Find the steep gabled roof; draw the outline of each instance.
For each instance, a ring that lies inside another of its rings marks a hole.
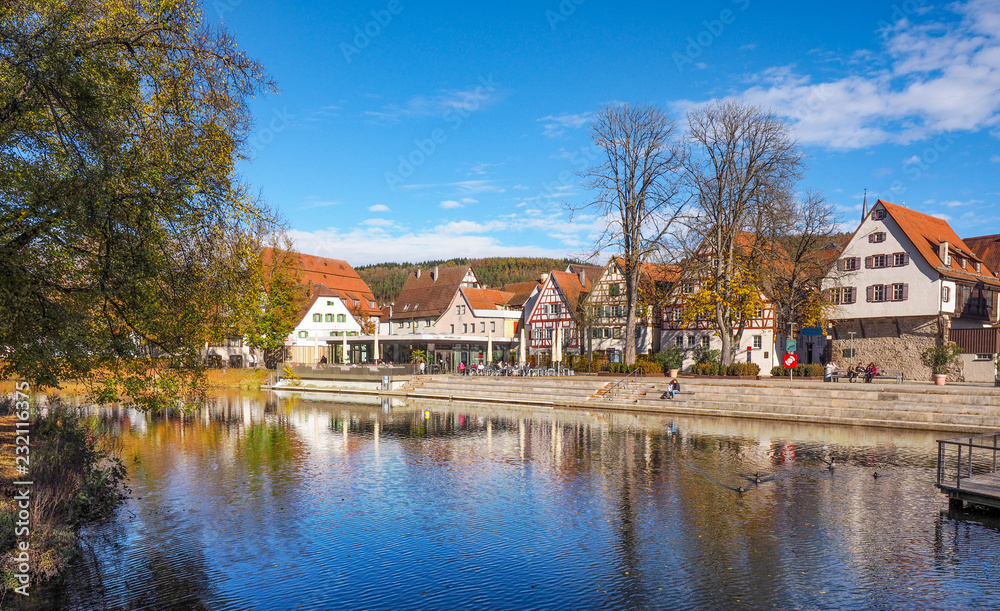
[[[418,318],[439,317],[449,305],[472,269],[468,266],[437,267],[436,277],[434,271],[417,269],[410,271],[402,289],[394,301],[392,320]]]
[[[513,293],[503,291],[494,289],[484,289],[468,287],[459,288],[463,293],[470,307],[474,310],[498,310],[503,309],[514,295]]]
[[[565,273],[577,274],[581,271],[583,271],[587,279],[591,282],[596,282],[604,272],[605,266],[599,266],[580,264],[571,264],[568,265]]]
[[[355,300],[359,301],[359,307],[365,315],[378,316],[378,311],[373,294],[369,287],[346,261],[292,252],[298,260],[294,266],[304,284],[322,285],[327,297],[338,297],[351,309]],[[267,265],[274,256],[273,249],[267,246],[262,252],[262,259]]]
[[[873,208],[881,204],[918,251],[919,255],[934,269],[943,275],[954,279],[984,281],[993,284],[1000,284],[996,276],[987,265],[983,265],[980,272],[976,272],[972,267],[963,268],[959,263],[959,258],[982,263],[982,259],[959,237],[945,220],[918,212],[909,208],[878,200]],[[952,255],[948,266],[943,263],[938,253],[938,248],[943,242],[948,242],[948,250]]]
[[[575,318],[578,305],[583,297],[593,289],[594,282],[584,269],[585,274],[586,284],[581,286],[579,275],[576,273],[553,271],[550,274],[550,278],[558,287],[562,293],[566,301],[569,310]]]
[[[991,272],[996,273],[1000,270],[1000,234],[967,238],[963,240],[982,260],[984,264]]]
[[[515,309],[522,309],[534,290],[541,287],[543,284],[541,280],[530,281],[511,283],[504,285],[501,290],[512,294],[507,303],[508,307]]]

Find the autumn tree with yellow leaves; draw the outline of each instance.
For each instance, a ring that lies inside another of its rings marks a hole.
[[[205,23],[194,0],[9,0],[0,4],[0,305],[0,374],[52,386],[68,378],[100,373],[104,398],[125,392],[150,397],[177,396],[190,386],[189,372],[197,368],[201,347],[221,334],[245,331],[247,322],[240,319],[248,298],[260,295],[259,246],[276,222],[271,212],[240,183],[235,171],[250,127],[249,97],[275,88],[260,65],[242,53],[226,31]]]

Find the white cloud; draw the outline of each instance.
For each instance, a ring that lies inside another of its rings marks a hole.
[[[491,192],[502,193],[507,190],[497,185],[491,180],[468,180],[449,183],[411,184],[402,186],[401,189],[409,190],[445,189],[456,192],[461,195],[472,195],[485,192]]]
[[[439,90],[436,94],[414,96],[402,105],[389,104],[376,111],[365,111],[365,115],[376,120],[391,122],[397,122],[404,118],[419,117],[439,117],[446,118],[455,117],[463,119],[473,112],[483,109],[495,103],[500,97],[498,90],[491,86],[481,85],[462,90]]]
[[[465,197],[461,199],[461,202],[467,204],[471,204],[478,203],[478,200],[475,199],[470,197]]]
[[[460,208],[464,207],[460,202],[453,200],[445,200],[440,203],[440,207],[448,209],[455,208]]]
[[[973,0],[964,4],[953,4],[948,7],[960,16],[959,20],[919,23],[903,19],[884,32],[888,63],[885,67],[856,66],[854,73],[826,82],[816,82],[809,76],[798,74],[793,67],[777,67],[756,76],[763,84],[751,87],[740,96],[744,101],[771,108],[778,114],[790,119],[801,142],[838,149],[855,149],[886,143],[907,144],[947,132],[997,129],[1000,124],[1000,4],[992,0]]]
[[[550,137],[557,137],[561,135],[568,129],[576,129],[588,125],[592,120],[594,116],[592,112],[584,112],[586,113],[574,114],[550,115],[536,120],[543,123],[543,135]]]
[[[368,210],[372,212],[387,212],[391,210],[387,206],[380,204],[369,206]]]
[[[305,253],[348,260],[354,266],[389,261],[412,261],[416,259],[447,259],[457,256],[481,257],[504,256],[533,256],[559,258],[568,255],[566,248],[551,248],[506,244],[496,236],[477,234],[454,234],[442,231],[402,231],[391,235],[390,240],[382,229],[360,227],[347,231],[331,228],[308,232],[297,230],[288,231],[297,251]]]

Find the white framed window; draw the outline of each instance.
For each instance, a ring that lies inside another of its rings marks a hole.
[[[689,347],[694,347],[696,344],[696,337],[693,335],[688,334],[690,335],[687,336],[686,345]]]
[[[886,215],[885,209],[879,209],[873,210],[871,215],[873,220],[883,220]]]
[[[337,317],[337,322],[342,322],[340,323],[346,322],[346,314],[338,314]]]
[[[701,346],[706,349],[710,348],[710,343],[711,339],[709,335],[704,335],[701,339]]]
[[[892,263],[893,267],[900,267],[908,265],[909,261],[909,255],[904,252],[900,253],[894,253],[892,256]]]
[[[681,286],[683,294],[689,294],[694,292],[694,282],[683,282]]]
[[[485,333],[485,322],[481,322],[480,325],[480,331],[481,333]]]
[[[322,314],[313,314],[313,322],[322,322]]]
[[[848,257],[840,260],[840,271],[855,271],[859,269],[860,263],[860,257]]]
[[[942,302],[946,303],[950,302],[950,288],[949,286],[945,286],[943,287],[942,288]]]
[[[889,258],[888,255],[882,254],[872,256],[872,267],[876,269],[884,268],[888,267]]]
[[[886,286],[880,284],[867,287],[867,296],[869,302],[882,302],[886,300]]]
[[[762,349],[762,335],[753,335],[752,338],[752,345],[754,349]]]
[[[490,326],[491,324],[491,332],[496,332],[496,323],[495,321],[491,321]]]
[[[905,301],[908,297],[908,284],[902,283],[896,283],[891,285],[891,297],[892,301]]]
[[[325,315],[325,322],[334,322],[334,314],[329,314],[329,313]]]
[[[675,337],[675,346],[679,348],[684,348],[684,337],[683,335],[679,335]]]
[[[299,331],[298,333],[298,337],[300,338],[304,338],[308,337],[308,331]]]
[[[881,243],[885,241],[886,236],[885,232],[874,232],[869,235],[869,243]]]

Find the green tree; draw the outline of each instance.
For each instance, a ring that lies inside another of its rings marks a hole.
[[[257,258],[261,229],[274,223],[268,210],[237,179],[234,168],[245,142],[249,124],[248,97],[274,87],[259,64],[243,55],[227,32],[203,23],[196,0],[79,0],[9,0],[0,5],[0,305],[0,350],[3,354],[0,375],[25,378],[46,386],[90,372],[109,374],[100,379],[105,399],[122,391],[155,403],[156,397],[188,389],[204,343],[241,325],[235,315],[258,286]]]

